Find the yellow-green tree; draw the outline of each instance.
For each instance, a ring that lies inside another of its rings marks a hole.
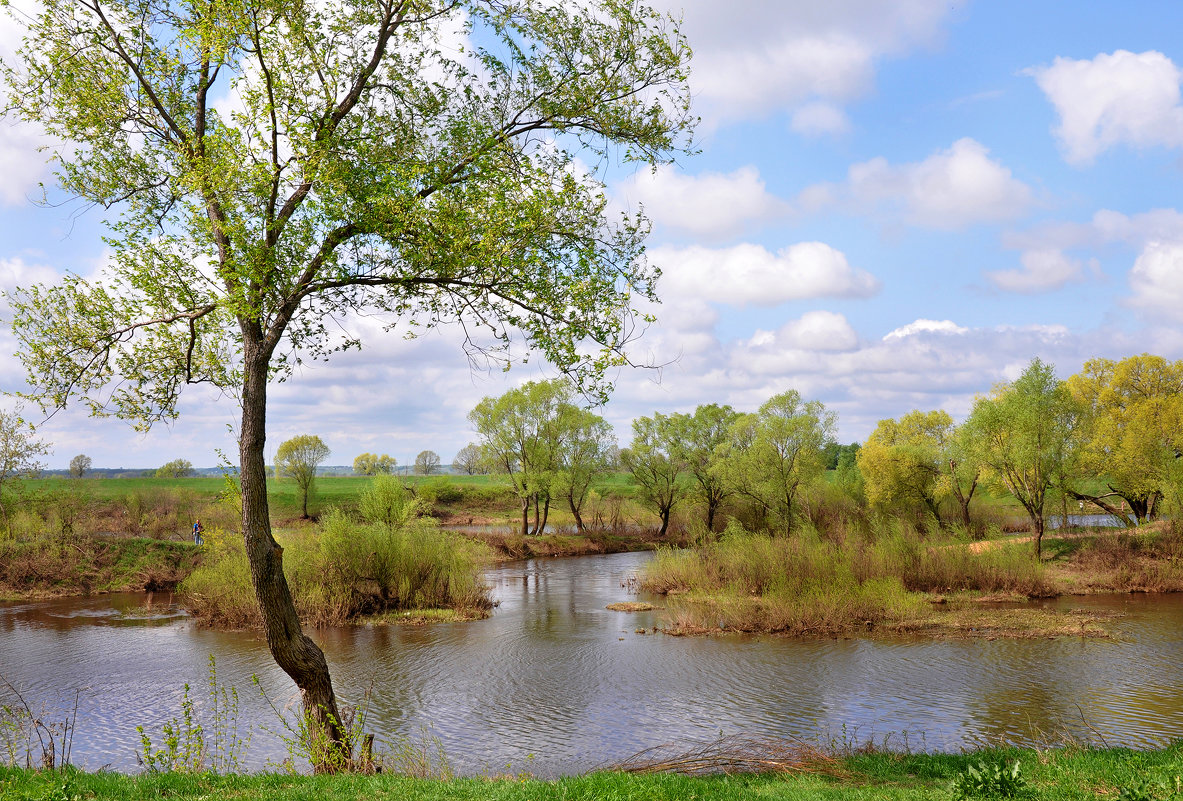
[[[281,443],[276,453],[275,460],[277,477],[289,477],[294,480],[301,495],[302,509],[302,517],[308,518],[308,500],[314,489],[317,467],[327,459],[331,451],[317,435],[299,435]]]
[[[373,453],[365,452],[356,457],[353,464],[354,473],[365,476],[373,476],[383,474],[391,474],[396,466],[396,460],[387,454],[378,455]]]
[[[1072,496],[1092,502],[1131,525],[1156,516],[1183,446],[1183,361],[1169,361],[1159,356],[1144,353],[1117,361],[1099,358],[1086,362],[1081,372],[1069,378],[1067,384],[1073,396],[1086,410],[1087,426],[1080,453],[1081,476],[1104,478],[1106,492],[1087,492],[1078,485]],[[1128,512],[1119,505],[1123,499],[1128,506]]]
[[[944,458],[953,433],[953,420],[947,412],[940,410],[925,412],[914,410],[897,419],[882,419],[858,452],[857,462],[865,483],[865,490],[869,503],[882,507],[920,503],[940,523],[940,500],[950,492]]]
[[[1070,474],[1075,452],[1075,443],[1080,431],[1080,412],[1065,383],[1056,379],[1053,366],[1034,358],[1019,378],[1012,383],[999,386],[988,396],[978,398],[965,425],[965,440],[971,460],[981,466],[987,479],[1008,491],[1027,510],[1035,535],[1035,554],[1039,558],[1045,525],[1044,510],[1049,490],[1066,474]]]

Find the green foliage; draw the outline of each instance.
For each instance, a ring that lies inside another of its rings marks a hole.
[[[1026,781],[1022,774],[1020,761],[1016,760],[1013,764],[979,762],[970,765],[954,779],[952,787],[954,799],[959,800],[980,798],[986,799],[1013,798],[1021,794],[1026,789]]]
[[[800,488],[820,476],[824,469],[824,449],[831,440],[838,419],[818,401],[803,401],[797,391],[789,390],[766,401],[755,414],[741,415],[732,426],[729,440],[723,447],[724,457],[719,468],[734,491],[755,502],[770,515],[781,531],[791,531],[794,514],[794,502]]]
[[[416,499],[397,478],[387,475],[379,475],[358,495],[358,510],[363,520],[369,523],[381,525],[392,531],[400,529],[421,515],[422,511]]]
[[[191,462],[183,458],[179,458],[171,461],[163,465],[155,471],[155,478],[182,478],[189,477],[194,475],[194,469]]]
[[[453,459],[452,466],[456,472],[467,475],[472,475],[484,472],[483,467],[480,448],[475,443],[468,443],[458,451]]]
[[[732,492],[722,469],[723,449],[738,416],[730,406],[713,404],[698,406],[692,415],[676,414],[669,416],[674,440],[673,455],[695,482],[694,495],[707,508],[706,526],[708,531],[714,528],[716,514],[724,501]]]
[[[947,472],[945,452],[953,431],[952,418],[944,411],[922,412],[915,410],[897,419],[881,419],[858,453],[858,468],[864,478],[867,498],[870,503],[883,507],[899,503],[921,503],[930,514],[939,519],[938,501],[946,492],[942,486],[942,479]]]
[[[674,421],[668,416],[656,412],[652,417],[638,417],[633,422],[633,438],[629,448],[621,452],[621,462],[631,474],[641,500],[656,511],[661,521],[660,536],[664,536],[667,531],[672,510],[685,496],[689,488],[682,479],[682,463],[678,456],[678,440]]]
[[[8,519],[9,507],[5,497],[6,491],[10,492],[24,478],[35,476],[43,467],[36,459],[50,451],[48,445],[34,436],[35,432],[34,428],[20,417],[18,411],[8,411],[0,410],[0,510],[6,523]]]
[[[331,451],[317,435],[299,435],[283,442],[276,451],[275,462],[277,478],[292,477],[300,492],[303,517],[308,518],[308,501],[313,492],[316,476],[317,467],[327,459]]]
[[[395,459],[386,454],[378,455],[366,452],[358,455],[354,460],[353,469],[357,475],[370,476],[393,473],[396,463]]]
[[[136,755],[147,771],[158,772],[201,773],[205,768],[205,736],[203,727],[195,718],[194,703],[190,695],[190,686],[186,682],[183,689],[180,719],[174,718],[162,724],[161,733],[162,744],[157,748],[153,747],[151,738],[142,725],[136,727],[141,743],[141,751]]]
[[[452,504],[461,501],[464,497],[464,492],[459,485],[453,482],[447,477],[441,476],[428,479],[416,485],[415,489],[417,495],[427,507]]]
[[[277,532],[277,537],[285,552],[284,567],[301,619],[311,625],[336,625],[357,620],[360,616],[398,610],[453,608],[478,616],[490,607],[482,570],[489,557],[487,548],[458,534],[440,530],[432,519],[421,516],[420,505],[393,476],[379,476],[363,494],[361,505],[366,523],[355,523],[337,509],[324,514],[319,531]],[[200,621],[231,626],[257,626],[260,620],[241,539],[228,537],[213,540],[203,562],[181,585],[180,592],[188,609]]]
[[[1170,486],[1177,483],[1177,454],[1183,447],[1183,361],[1170,362],[1161,357],[1143,353],[1116,362],[1109,359],[1092,359],[1085,363],[1081,372],[1069,378],[1067,384],[1074,398],[1085,409],[1087,426],[1081,445],[1080,466],[1085,475],[1104,475],[1107,479],[1104,492],[1092,491],[1077,484],[1077,497],[1104,504],[1106,510],[1135,524],[1154,517]],[[1114,503],[1118,497],[1130,506],[1130,515]]]
[[[1044,525],[1044,509],[1048,491],[1058,483],[1063,483],[1072,472],[1076,445],[1081,432],[1080,421],[1081,407],[1072,397],[1064,383],[1056,379],[1053,366],[1034,358],[1017,381],[996,388],[991,396],[978,398],[964,427],[967,454],[971,460],[982,466],[988,481],[1010,493],[1026,510],[1035,529],[1037,556],[1041,551],[1041,542]]]
[[[531,534],[541,534],[542,523],[537,514],[539,507],[549,507],[557,476],[562,469],[565,443],[571,440],[572,426],[578,428],[586,420],[572,404],[573,391],[569,381],[556,380],[544,382],[528,382],[496,398],[485,397],[467,416],[482,439],[486,462],[498,472],[507,475],[522,504],[522,533],[526,534],[526,517],[530,503],[534,505],[538,522]]]

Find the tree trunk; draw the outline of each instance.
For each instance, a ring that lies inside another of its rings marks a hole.
[[[661,524],[659,532],[659,537],[664,538],[667,533],[672,507],[666,507],[659,510],[659,515],[661,520]]]
[[[714,523],[719,502],[713,497],[707,497],[707,526],[708,532],[714,532]]]
[[[579,508],[575,503],[572,495],[568,495],[569,506],[576,524],[577,533],[582,534],[584,531],[584,524],[581,517]]]
[[[350,759],[349,744],[340,716],[326,660],[320,648],[303,633],[282,565],[283,550],[273,538],[269,520],[264,453],[267,379],[267,357],[258,355],[259,345],[247,339],[244,356],[244,381],[242,399],[242,426],[240,434],[240,474],[242,493],[242,529],[253,584],[261,612],[268,647],[277,664],[289,675],[299,688],[311,735],[321,741],[310,743],[314,769],[320,773],[348,767]]]
[[[521,516],[521,535],[524,537],[529,534],[529,518],[530,500],[529,496],[522,497]]]
[[[1033,515],[1033,521],[1035,529],[1035,554],[1038,562],[1042,557],[1041,545],[1044,532],[1044,520],[1042,514],[1038,515]]]

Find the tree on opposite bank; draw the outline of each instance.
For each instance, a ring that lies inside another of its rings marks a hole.
[[[109,209],[110,269],[94,281],[70,274],[57,285],[27,287],[9,294],[14,329],[35,400],[52,409],[79,398],[94,414],[119,416],[143,428],[175,418],[184,386],[206,382],[237,398],[243,537],[271,654],[299,688],[313,729],[336,745],[337,760],[321,759],[317,770],[349,763],[349,746],[323,653],[301,629],[269,522],[264,454],[268,387],[303,361],[361,345],[347,330],[351,314],[378,314],[403,333],[458,322],[469,357],[507,361],[511,339],[540,352],[562,371],[582,376],[589,391],[604,393],[603,371],[624,362],[623,347],[638,329],[637,301],[655,299],[656,272],[642,257],[647,223],[640,215],[608,223],[603,185],[575,159],[596,165],[618,158],[655,166],[688,149],[691,124],[686,74],[689,51],[673,20],[623,0],[551,5],[523,0],[344,0],[318,5],[295,0],[233,0],[229,3],[181,4],[160,0],[44,0],[32,17],[13,17],[26,28],[24,43],[3,71],[13,113],[42,125],[57,142],[56,171],[63,192]]]

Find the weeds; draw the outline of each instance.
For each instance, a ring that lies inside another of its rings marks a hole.
[[[1016,760],[1013,764],[979,762],[970,765],[954,779],[952,786],[953,796],[957,801],[964,799],[978,799],[1013,798],[1019,795],[1026,787],[1026,782],[1022,774],[1020,761]]]
[[[69,767],[76,725],[79,700],[82,690],[75,690],[72,706],[66,708],[61,720],[51,720],[49,711],[43,707],[37,715],[29,703],[15,686],[0,673],[0,684],[15,698],[15,703],[0,705],[0,755],[4,760],[2,764],[13,767],[38,768],[63,771]]]
[[[287,714],[288,707],[280,708],[267,694],[257,676],[252,674],[252,681],[278,720],[281,728],[267,730],[283,741],[288,755],[280,767],[290,773],[297,773],[297,764],[312,764],[318,773],[360,772],[365,773],[381,772],[381,767],[373,752],[373,736],[364,732],[371,690],[365,692],[361,706],[339,705],[342,712],[340,721],[325,709],[320,709],[330,726],[324,726],[313,720],[307,710],[301,709],[294,715]],[[342,740],[338,741],[327,735],[328,728],[343,733]]]
[[[241,770],[243,757],[251,739],[250,733],[243,739],[238,732],[238,694],[235,688],[218,684],[215,658],[211,653],[207,683],[211,737],[199,721],[188,683],[184,685],[181,706],[181,718],[173,718],[162,725],[160,747],[153,747],[152,739],[142,726],[135,727],[141,742],[141,751],[136,755],[140,763],[150,773],[199,773],[208,770],[221,774],[237,773]]]

